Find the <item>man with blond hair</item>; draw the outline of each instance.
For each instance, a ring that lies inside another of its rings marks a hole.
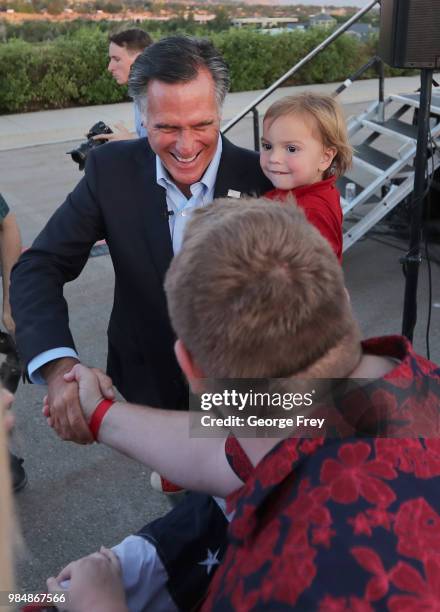
[[[428,583],[439,569],[440,542],[434,531],[439,522],[440,448],[436,441],[422,438],[439,430],[440,371],[438,366],[415,354],[409,342],[398,335],[361,342],[359,330],[346,295],[342,271],[329,245],[297,209],[264,200],[238,204],[222,200],[196,213],[188,227],[180,253],[175,257],[168,271],[165,284],[171,321],[178,337],[175,350],[180,365],[196,395],[213,389],[208,379],[283,379],[282,388],[292,391],[307,380],[313,387],[318,379],[368,379],[353,387],[329,382],[336,407],[323,413],[345,426],[344,434],[333,435],[330,426],[317,437],[291,426],[289,438],[278,435],[253,436],[235,420],[229,437],[192,436],[189,427],[199,415],[153,409],[103,399],[95,372],[76,364],[65,379],[78,381],[82,409],[96,439],[154,468],[181,486],[226,497],[235,514],[229,529],[229,545],[202,610],[349,609],[372,609],[372,601],[396,611],[407,602],[414,610],[437,602],[435,591],[410,585]],[[84,567],[81,561],[67,567],[49,586],[58,589],[58,581],[69,578],[79,592]],[[112,609],[120,612],[127,609],[121,589],[119,601]],[[220,419],[227,411],[225,398],[219,407]],[[291,412],[294,418],[305,414],[304,406]],[[212,566],[219,562],[214,551],[209,558]],[[106,550],[98,554],[97,563],[109,554]],[[112,569],[118,561],[111,555]],[[174,448],[173,458],[165,449]],[[409,529],[415,520],[418,529]]]

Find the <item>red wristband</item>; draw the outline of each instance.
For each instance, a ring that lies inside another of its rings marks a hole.
[[[89,428],[95,441],[98,441],[98,435],[101,424],[104,417],[107,412],[111,406],[115,403],[114,400],[103,399],[97,406],[91,416],[89,424]]]

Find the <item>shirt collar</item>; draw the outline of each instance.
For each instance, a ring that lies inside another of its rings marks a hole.
[[[219,136],[215,153],[203,176],[198,182],[203,184],[206,190],[213,190],[214,188],[221,156],[222,152],[222,140],[220,134]],[[158,155],[156,155],[156,181],[158,185],[164,187],[165,189],[170,185],[176,186],[173,181]]]

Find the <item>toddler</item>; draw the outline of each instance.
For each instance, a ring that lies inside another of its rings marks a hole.
[[[335,184],[337,179],[351,166],[352,148],[349,144],[345,121],[340,107],[332,97],[310,93],[304,93],[296,96],[288,96],[272,104],[265,114],[263,121],[263,136],[261,146],[260,162],[263,172],[276,188],[264,195],[270,199],[285,201],[293,195],[298,206],[303,209],[308,219],[329,242],[341,262],[342,255],[342,213],[339,193]]]

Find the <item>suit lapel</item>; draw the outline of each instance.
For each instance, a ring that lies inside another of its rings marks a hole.
[[[233,148],[226,138],[222,137],[222,153],[218,170],[214,193],[214,198],[226,197],[230,189],[240,191],[239,175],[240,167],[234,164]]]
[[[161,284],[164,282],[165,275],[173,256],[173,252],[168,220],[167,213],[166,194],[164,189],[157,184],[156,179],[156,174],[155,157],[151,149],[148,149],[148,156],[143,155],[139,161],[142,165],[141,171],[142,175],[142,188],[140,209],[147,238],[148,245],[153,263],[158,273]]]

